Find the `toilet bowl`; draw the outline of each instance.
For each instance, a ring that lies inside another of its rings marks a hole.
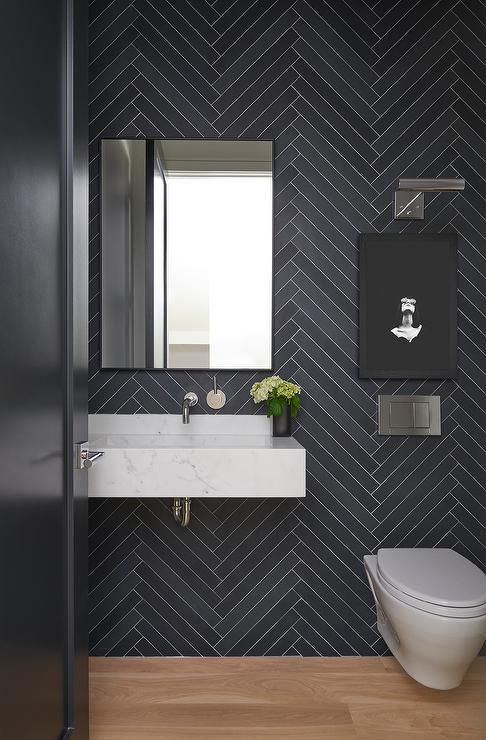
[[[379,550],[377,555],[365,555],[364,564],[377,608],[377,626],[387,645],[407,673],[421,684],[436,689],[450,689],[459,685],[471,663],[478,654],[486,638],[486,575],[466,558],[450,549],[397,548]]]

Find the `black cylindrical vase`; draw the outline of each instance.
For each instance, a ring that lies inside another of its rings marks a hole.
[[[277,416],[273,416],[273,437],[287,437],[291,435],[291,412],[289,404],[285,403],[282,415]]]

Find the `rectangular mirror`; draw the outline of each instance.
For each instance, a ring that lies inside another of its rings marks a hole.
[[[101,363],[103,368],[238,369],[270,370],[272,366],[273,244],[273,146],[271,141],[219,140],[169,140],[112,139],[101,141],[101,328]]]

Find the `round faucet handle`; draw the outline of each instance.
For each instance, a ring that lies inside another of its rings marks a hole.
[[[209,407],[216,410],[223,408],[226,403],[226,396],[222,390],[218,389],[216,392],[212,390],[208,392],[206,400]]]
[[[183,400],[188,401],[188,405],[191,407],[197,404],[198,402],[198,397],[196,393],[194,392],[189,392],[187,393],[186,393]]]

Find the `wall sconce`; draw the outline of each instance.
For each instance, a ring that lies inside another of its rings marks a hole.
[[[461,191],[465,189],[465,182],[464,178],[414,178],[410,179],[406,178],[399,178],[398,191],[395,192],[394,211],[394,219],[420,220],[424,220],[424,192],[436,192]]]

